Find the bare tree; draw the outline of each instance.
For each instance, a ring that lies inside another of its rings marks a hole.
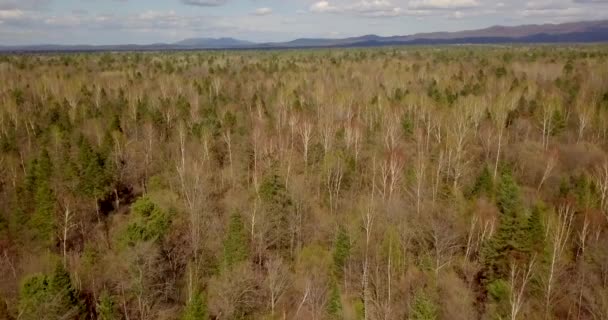
[[[310,143],[312,138],[313,130],[313,124],[308,118],[299,119],[300,121],[298,128],[298,132],[302,141],[303,150],[305,167],[307,167],[308,163],[308,159]]]
[[[553,119],[555,111],[556,111],[556,107],[554,103],[547,103],[542,105],[542,117],[541,121],[542,129],[542,143],[544,150],[548,150],[550,137],[554,129]]]
[[[564,204],[559,207],[556,219],[553,224],[550,225],[550,243],[551,247],[548,277],[546,281],[545,296],[545,314],[548,319],[550,316],[550,308],[552,300],[554,282],[558,272],[560,261],[571,233],[572,226],[572,222],[574,215],[574,211],[569,204]]]
[[[372,197],[372,201],[370,201],[365,210],[363,220],[363,228],[365,232],[365,251],[362,280],[363,291],[364,309],[364,316],[366,320],[369,319],[370,302],[370,298],[369,275],[369,256],[370,244],[372,228],[374,221],[375,214],[372,206],[373,200],[373,195]]]
[[[602,164],[597,166],[594,171],[593,176],[594,181],[596,185],[599,189],[600,201],[600,207],[607,219],[608,219],[608,164],[608,160],[605,160]]]
[[[548,177],[549,177],[552,171],[556,165],[558,161],[558,157],[557,150],[548,154],[546,166],[541,179],[537,188],[537,191],[541,191],[540,190]]]
[[[275,256],[268,261],[267,266],[267,275],[265,281],[270,297],[269,296],[270,301],[269,302],[272,316],[274,316],[277,302],[279,301],[289,286],[290,282],[289,270],[287,268],[280,257]]]
[[[440,271],[451,263],[454,257],[455,252],[457,248],[457,237],[454,232],[444,221],[438,221],[434,220],[431,224],[430,237],[433,248],[434,271],[436,276],[438,276]]]
[[[525,269],[520,269],[514,264],[511,265],[510,279],[509,283],[510,289],[510,299],[509,299],[511,307],[510,314],[510,320],[516,320],[525,302],[524,298],[525,298],[526,287],[531,278],[536,256],[534,256],[529,262]]]

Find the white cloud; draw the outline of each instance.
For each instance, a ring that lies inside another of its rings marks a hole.
[[[587,13],[585,9],[579,8],[544,8],[540,9],[526,9],[520,12],[523,17],[546,17],[555,18],[578,17],[584,17]]]
[[[462,9],[479,7],[481,4],[476,0],[414,0],[409,2],[409,8],[416,9]]]
[[[569,1],[568,3],[560,1],[546,0],[534,0],[532,1],[528,1],[525,6],[526,9],[535,10],[546,10],[555,9],[568,8],[570,5]]]
[[[207,7],[214,6],[220,6],[226,4],[228,0],[181,0],[181,2],[188,5],[201,6],[209,6]]]
[[[253,13],[254,15],[261,16],[269,15],[271,14],[273,10],[271,8],[265,7],[264,7],[256,9]]]
[[[23,17],[24,13],[24,12],[18,9],[10,9],[8,10],[0,10],[0,20],[5,19],[14,19]]]
[[[374,17],[385,17],[398,16],[402,14],[403,12],[401,8],[392,4],[389,0],[362,0],[346,8],[346,11],[353,12],[360,15]]]
[[[311,5],[309,10],[312,12],[322,13],[333,12],[337,12],[338,8],[334,6],[333,6],[327,1],[319,1]]]

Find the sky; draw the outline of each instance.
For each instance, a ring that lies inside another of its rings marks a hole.
[[[497,25],[510,25],[556,23],[585,20],[608,19],[608,0],[329,0],[0,0],[0,45],[53,44],[129,44],[172,43],[186,38],[201,37],[229,37],[258,42],[285,41],[303,37],[335,38],[373,34],[385,36],[440,31],[456,31],[482,28]]]

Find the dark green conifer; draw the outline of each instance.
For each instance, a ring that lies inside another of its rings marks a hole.
[[[492,176],[487,166],[484,166],[483,170],[478,177],[470,191],[470,196],[475,196],[484,195],[488,197],[493,197],[494,191],[494,184]]]
[[[337,283],[335,279],[330,280],[330,289],[328,301],[327,306],[327,311],[329,319],[336,320],[343,319],[342,308],[340,290]]]
[[[509,172],[504,172],[501,177],[497,192],[497,204],[501,213],[499,226],[493,237],[486,243],[482,249],[482,254],[484,262],[484,274],[487,281],[491,281],[506,277],[513,259],[521,259],[525,257],[522,253],[526,251],[526,244],[524,230],[525,225],[522,221],[520,212],[522,208],[519,196],[519,189]]]
[[[236,264],[247,259],[249,253],[247,235],[240,213],[235,212],[231,215],[226,237],[224,241],[223,261],[226,268],[230,268]]]
[[[116,306],[112,297],[108,292],[109,291],[104,290],[101,294],[98,302],[96,308],[98,319],[103,320],[114,320],[120,318],[117,311]]]
[[[350,242],[350,238],[346,230],[341,226],[338,229],[338,230],[334,244],[333,254],[334,270],[335,273],[338,278],[342,278],[344,268],[348,259],[350,255],[350,249],[351,247]]]
[[[411,305],[410,314],[409,320],[433,320],[438,319],[438,315],[439,311],[437,306],[424,291],[420,290],[414,295],[414,299]]]

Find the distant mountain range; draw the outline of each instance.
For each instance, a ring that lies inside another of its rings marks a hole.
[[[126,44],[122,45],[54,45],[50,44],[22,46],[0,46],[0,52],[34,52],[57,51],[133,51],[174,50],[225,49],[272,49],[305,48],[360,47],[407,45],[442,44],[487,44],[510,43],[575,43],[608,42],[608,19],[599,21],[586,21],[558,24],[529,25],[513,26],[495,26],[483,29],[452,32],[421,33],[410,35],[384,37],[376,35],[369,35],[339,39],[317,38],[302,38],[287,42],[256,43],[232,38],[192,38],[173,43],[160,43],[145,45]]]

